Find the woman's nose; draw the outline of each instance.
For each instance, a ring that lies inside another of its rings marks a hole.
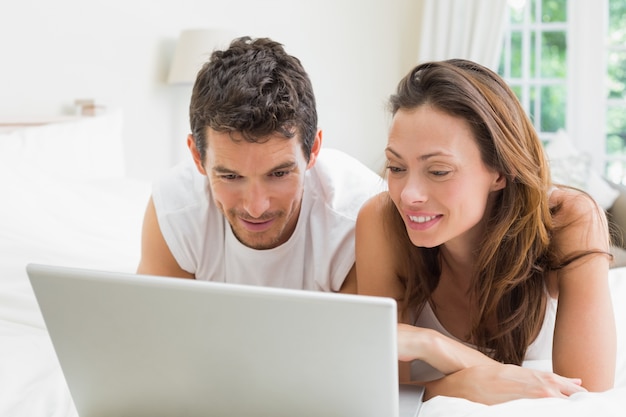
[[[423,181],[417,178],[409,178],[402,189],[401,196],[402,201],[406,204],[415,204],[424,202],[428,200],[426,187],[423,182]]]

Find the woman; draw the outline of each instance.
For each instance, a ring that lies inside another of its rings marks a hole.
[[[496,73],[465,59],[420,64],[403,79],[389,102],[393,117],[386,148],[388,191],[366,202],[358,217],[356,236],[358,293],[396,298],[399,308],[398,338],[401,380],[425,384],[427,398],[437,395],[457,396],[489,404],[520,398],[553,396],[564,397],[583,390],[601,391],[613,387],[616,349],[615,327],[608,282],[609,234],[605,215],[591,197],[578,190],[552,184],[540,140],[512,91]],[[520,367],[524,360],[551,360],[554,373]],[[425,362],[439,372],[426,371]]]

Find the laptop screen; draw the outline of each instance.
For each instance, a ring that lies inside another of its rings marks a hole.
[[[396,302],[386,298],[248,286],[31,264],[27,270],[47,327],[78,413],[82,416],[129,415],[137,416],[206,415],[235,416],[249,415],[348,416],[397,416],[399,411],[396,334]]]

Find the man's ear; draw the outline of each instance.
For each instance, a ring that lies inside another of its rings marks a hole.
[[[309,162],[307,166],[307,169],[313,167],[316,161],[318,155],[321,149],[322,143],[322,130],[318,129],[314,140],[311,148],[311,152]]]
[[[194,138],[192,134],[187,135],[187,145],[190,151],[195,164],[199,172],[203,175],[207,175],[206,171],[203,164],[200,154],[196,146]]]

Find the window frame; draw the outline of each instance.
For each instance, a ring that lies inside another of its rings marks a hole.
[[[607,157],[606,152],[606,121],[607,103],[606,88],[607,66],[608,0],[568,0],[568,19],[570,23],[570,29],[568,33],[568,88],[567,131],[575,145],[582,151],[589,155],[592,169],[604,175]]]
[[[608,25],[608,0],[565,0],[567,4],[566,23],[546,23],[536,22],[529,25],[531,29],[542,29],[564,30],[566,34],[566,62],[567,68],[564,83],[566,90],[565,130],[577,148],[588,154],[592,169],[604,174],[607,157],[606,152],[606,121],[607,101],[605,83],[607,75],[606,57]],[[502,52],[505,56],[505,77],[512,87],[528,89],[543,85],[555,85],[562,81],[548,78],[534,78],[531,82],[527,77],[529,64],[524,64],[522,77],[518,82],[507,77],[510,72],[509,40],[507,37]],[[533,120],[542,140],[549,141],[556,132],[541,132],[539,128],[541,120]],[[531,50],[526,39],[522,46],[523,62],[527,62]],[[529,94],[522,98],[522,105],[531,115],[537,113],[530,109]],[[505,37],[510,36],[511,22],[507,19]],[[540,58],[540,49],[535,47],[536,59]],[[541,100],[540,94],[537,100]]]

